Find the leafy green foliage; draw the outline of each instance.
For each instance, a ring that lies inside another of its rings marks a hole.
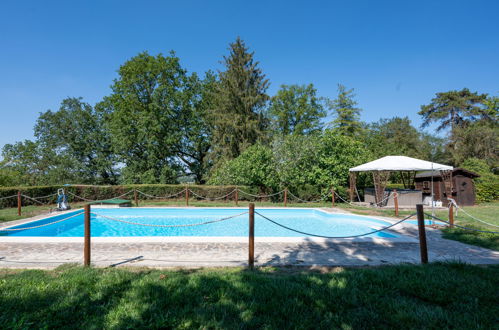
[[[217,168],[208,182],[211,184],[221,184],[244,185],[258,187],[263,190],[266,188],[277,188],[279,185],[277,174],[274,165],[273,153],[270,148],[260,145],[253,145],[245,150],[239,157],[229,161]]]
[[[229,45],[230,55],[224,58],[225,71],[219,73],[219,81],[214,91],[213,100],[209,115],[212,132],[212,149],[211,159],[215,164],[238,157],[244,150],[263,138],[266,121],[263,111],[269,96],[265,93],[269,84],[262,71],[258,66],[258,62],[254,61],[254,53],[250,53],[242,40],[238,37],[235,42]]]
[[[307,136],[295,135],[288,135],[290,136],[279,137],[274,140],[272,147],[274,155],[275,166],[280,183],[284,187],[286,187],[297,194],[297,190],[307,184],[314,184],[314,179],[310,170],[316,163],[319,152],[320,144],[320,135]]]
[[[310,171],[314,179],[313,183],[323,187],[327,190],[332,186],[343,186],[348,184],[349,168],[359,165],[370,160],[372,156],[362,143],[348,136],[343,135],[334,130],[327,130],[321,138],[320,142],[320,146],[318,150],[317,161]]]
[[[188,77],[185,70],[180,66],[180,60],[172,53],[166,57],[160,54],[155,57],[145,52],[134,57],[121,66],[118,72],[119,76],[111,87],[113,92],[99,106],[109,114],[109,125],[114,148],[121,161],[125,163],[126,167],[123,171],[122,181],[126,183],[168,183],[175,182],[180,166],[177,162],[173,146],[183,136],[178,130],[178,120],[183,109],[189,106],[190,97],[188,91],[190,87]]]
[[[77,180],[81,182],[77,170],[79,164],[75,164],[75,159],[66,154],[66,155],[57,154],[53,149],[35,141],[26,140],[12,144],[6,144],[2,150],[2,155],[4,159],[4,169],[19,174],[16,181],[23,184],[28,185],[61,184],[75,181]]]
[[[249,148],[237,158],[224,164],[219,171],[216,171],[213,177],[209,182],[217,184],[243,184],[251,186],[276,188],[281,187],[286,187],[296,191],[302,186],[308,184],[322,190],[321,192],[327,195],[331,186],[338,186],[348,184],[348,169],[369,159],[371,155],[365,149],[361,143],[349,137],[332,130],[328,130],[321,136],[315,137],[289,136],[274,144],[272,149],[262,146],[254,146]]]
[[[483,120],[471,123],[464,127],[459,127],[454,130],[455,147],[452,153],[454,163],[459,164],[469,158],[475,158],[484,160],[491,166],[499,166],[499,153],[497,147],[499,144],[499,123]]]
[[[34,128],[34,132],[38,142],[44,150],[53,150],[59,158],[71,160],[66,171],[77,171],[80,183],[91,183],[112,184],[117,182],[116,161],[112,148],[109,133],[104,127],[103,114],[93,109],[88,103],[82,102],[81,98],[68,98],[62,101],[60,109],[56,112],[48,111],[41,113]]]
[[[333,121],[331,126],[343,134],[352,136],[356,134],[360,131],[361,127],[360,117],[361,109],[356,107],[358,103],[354,100],[355,94],[353,93],[354,89],[347,89],[343,84],[338,84],[338,97],[330,103],[330,108],[335,112],[336,117]]]
[[[470,158],[462,162],[461,167],[475,172],[481,176],[475,179],[474,180],[476,188],[476,196],[478,202],[488,202],[499,199],[499,175],[493,173],[490,168],[486,161],[475,158]]]
[[[447,155],[445,154],[444,141],[443,139],[427,134],[419,132],[411,123],[408,117],[394,117],[387,119],[382,119],[367,126],[363,133],[368,148],[374,155],[377,158],[389,155],[402,155],[415,158],[432,160],[438,162],[445,162]]]
[[[427,126],[431,123],[436,122],[440,123],[436,130],[441,130],[449,128],[453,129],[458,126],[464,126],[468,122],[488,115],[488,111],[484,111],[483,104],[487,98],[487,94],[479,94],[476,92],[471,92],[466,88],[459,91],[453,91],[437,93],[435,98],[433,98],[430,104],[421,106],[421,110],[419,113],[423,118],[423,127]]]
[[[269,116],[271,120],[272,128],[276,134],[287,135],[292,134],[299,135],[307,135],[320,132],[322,128],[321,119],[326,116],[325,99],[317,97],[317,92],[312,83],[308,85],[282,85],[275,96],[272,97],[269,109]]]

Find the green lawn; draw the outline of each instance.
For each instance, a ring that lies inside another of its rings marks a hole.
[[[477,232],[456,228],[453,229],[447,228],[443,230],[443,237],[449,239],[457,240],[462,242],[487,248],[499,251],[499,234],[494,234]],[[499,202],[493,202],[491,203],[486,203],[475,206],[464,207],[464,210],[476,218],[487,222],[499,226]],[[466,227],[487,231],[499,232],[499,227],[496,227],[484,224],[470,217],[460,210],[455,218],[455,224]],[[447,221],[448,221],[448,211],[437,211],[435,215]]]
[[[263,268],[251,271],[238,268],[190,270],[153,270],[101,269],[64,266],[52,271],[30,270],[22,271],[0,270],[0,326],[5,329],[50,328],[120,329],[125,328],[243,328],[266,328],[270,329],[293,328],[355,329],[362,328],[436,328],[488,329],[497,328],[497,316],[499,312],[499,266],[482,267],[460,264],[431,264],[423,266],[404,265],[365,269],[334,269],[329,273],[288,269]]]

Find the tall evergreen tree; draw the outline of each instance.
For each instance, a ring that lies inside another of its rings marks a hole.
[[[351,136],[356,134],[361,128],[360,115],[361,109],[356,107],[358,103],[354,100],[355,94],[353,93],[354,89],[347,89],[343,84],[338,84],[338,95],[336,99],[331,102],[331,107],[336,116],[332,123],[333,128],[337,129],[342,134]]]
[[[269,97],[266,93],[269,83],[262,71],[258,66],[259,62],[255,61],[253,52],[249,52],[244,42],[238,37],[235,42],[230,44],[229,48],[230,54],[222,60],[226,70],[218,73],[220,80],[215,89],[212,106],[209,112],[210,121],[212,132],[212,142],[211,159],[215,164],[222,160],[233,159],[240,155],[246,148],[254,144],[263,137],[266,123],[264,108]]]

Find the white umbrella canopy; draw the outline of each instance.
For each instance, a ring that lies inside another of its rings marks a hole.
[[[403,156],[386,156],[379,159],[348,169],[351,172],[378,171],[438,171],[453,170],[452,166],[445,165],[432,162],[409,157]]]

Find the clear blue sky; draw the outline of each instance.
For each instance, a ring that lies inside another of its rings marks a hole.
[[[108,94],[118,66],[139,52],[146,50],[153,54],[175,50],[187,70],[200,73],[221,68],[219,61],[227,52],[228,43],[240,35],[255,53],[271,83],[271,95],[282,84],[296,84],[314,83],[322,96],[334,98],[338,82],[356,89],[358,103],[363,110],[362,119],[371,122],[384,117],[409,116],[417,126],[421,121],[417,113],[421,104],[427,104],[436,92],[467,87],[473,90],[497,95],[499,91],[499,1],[366,1],[151,1],[1,1],[0,9],[0,146],[20,140],[32,138],[32,129],[39,112],[49,109],[56,110],[64,97],[81,96],[92,105]]]

